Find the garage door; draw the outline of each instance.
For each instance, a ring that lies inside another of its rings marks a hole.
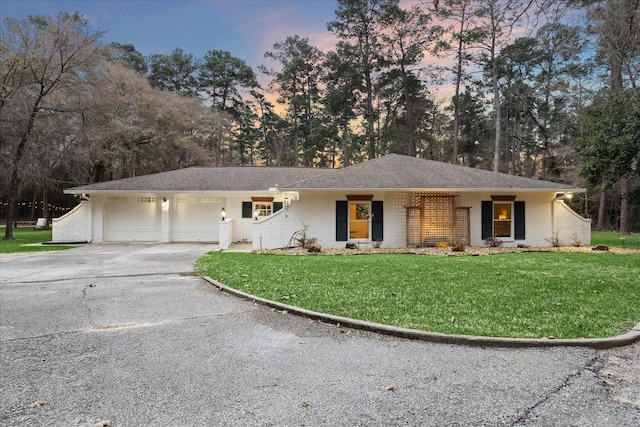
[[[178,242],[219,242],[219,229],[220,211],[223,206],[223,199],[219,198],[203,197],[177,197],[171,213],[171,241]]]
[[[161,241],[161,208],[155,197],[141,196],[132,196],[128,197],[112,196],[107,199],[105,215],[105,241],[119,242],[140,241]]]

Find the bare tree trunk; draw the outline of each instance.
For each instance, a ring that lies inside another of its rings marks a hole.
[[[621,177],[621,200],[620,223],[620,235],[630,234],[630,227],[631,207],[629,201],[629,196],[631,189],[631,179],[627,176]]]
[[[13,223],[17,221],[17,201],[20,184],[19,169],[26,147],[29,138],[34,125],[35,120],[39,110],[39,106],[42,99],[41,93],[36,100],[32,109],[24,131],[21,136],[16,152],[13,158],[8,189],[8,213],[6,226],[4,240],[14,240],[13,233]]]
[[[452,164],[458,164],[459,131],[460,114],[459,109],[459,98],[462,75],[462,64],[463,42],[463,34],[465,22],[466,6],[462,8],[461,22],[458,42],[456,70],[455,93],[454,114],[454,130],[453,141]]]
[[[405,70],[403,69],[401,70],[403,85],[403,93],[405,101],[405,107],[407,116],[408,138],[408,150],[407,154],[415,158],[417,154],[415,138],[415,133],[413,121],[413,110],[409,94],[408,83],[408,76]]]
[[[41,213],[42,217],[49,219],[50,215],[49,203],[48,190],[47,180],[45,179],[43,184],[42,191],[42,211]]]
[[[368,144],[368,155],[369,159],[374,159],[376,156],[375,134],[374,123],[373,93],[373,86],[370,74],[366,78],[367,102],[366,106],[367,110],[367,122]]]
[[[495,44],[491,53],[492,57],[492,75],[494,98],[495,120],[495,133],[494,172],[499,172],[501,140],[501,106],[497,72],[497,59],[495,56]]]
[[[601,190],[598,211],[598,218],[596,228],[599,230],[606,230],[606,206],[607,202],[606,187],[606,182],[603,182]]]

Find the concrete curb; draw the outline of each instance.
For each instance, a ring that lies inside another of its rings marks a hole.
[[[202,278],[222,291],[238,297],[288,313],[342,326],[410,339],[441,343],[485,347],[510,347],[514,348],[533,347],[552,347],[567,346],[588,347],[598,349],[604,349],[625,346],[640,340],[640,322],[625,334],[613,337],[588,339],[584,338],[574,339],[531,339],[490,337],[463,335],[451,335],[397,327],[358,320],[320,313],[289,305],[280,303],[255,296],[232,288],[203,275]]]

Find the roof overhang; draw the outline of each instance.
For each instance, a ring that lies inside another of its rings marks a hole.
[[[354,187],[332,188],[295,188],[281,187],[278,193],[297,192],[424,192],[453,193],[470,192],[479,193],[494,192],[507,193],[511,192],[526,193],[585,193],[587,189],[574,187],[570,188],[564,187],[539,189],[541,188],[374,188]],[[84,190],[80,188],[64,189],[65,194],[77,195],[88,194],[102,194],[106,195],[115,194],[161,194],[166,196],[183,194],[216,195],[255,194],[259,193],[272,194],[274,193],[268,189],[221,191],[211,190],[207,191],[203,190],[194,191],[190,190],[144,190],[140,189],[132,190]]]
[[[76,195],[80,195],[84,194],[89,195],[91,194],[96,195],[101,194],[105,195],[122,194],[160,194],[166,196],[187,194],[200,195],[225,195],[248,194],[275,194],[268,189],[254,190],[219,191],[217,190],[199,190],[195,191],[189,190],[110,190],[93,190],[74,188],[63,190],[64,194]],[[279,191],[283,193],[288,191]],[[292,190],[288,192],[296,192]]]
[[[282,192],[292,191],[299,192],[389,192],[443,192],[452,193],[469,192],[480,193],[493,192],[544,193],[585,193],[587,189],[581,188],[569,188],[565,187],[555,188],[365,188],[359,187],[351,188],[347,187],[341,188],[281,188]]]

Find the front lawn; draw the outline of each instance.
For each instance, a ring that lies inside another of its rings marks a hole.
[[[640,321],[640,254],[544,252],[512,253],[481,256],[450,256],[394,254],[293,256],[286,255],[220,252],[207,254],[196,263],[196,271],[235,288],[268,299],[320,312],[396,326],[452,334],[529,338],[552,337],[558,338],[605,337],[621,334]]]
[[[612,247],[623,247],[633,249],[640,250],[640,234],[636,233],[628,235],[621,235],[615,231],[592,231],[591,236],[592,242],[592,246],[600,245],[604,245]]]
[[[39,251],[46,251],[67,249],[72,246],[37,245],[38,243],[47,242],[51,242],[52,238],[52,230],[37,230],[33,227],[19,227],[13,229],[13,235],[15,240],[3,240],[5,232],[5,228],[0,228],[0,253],[30,252]],[[33,244],[35,246],[25,246]]]

